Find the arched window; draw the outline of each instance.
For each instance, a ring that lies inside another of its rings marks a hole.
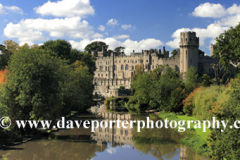
[[[124,66],[122,64],[121,66],[121,70],[124,70]]]
[[[126,65],[125,68],[125,70],[128,70],[128,65]]]

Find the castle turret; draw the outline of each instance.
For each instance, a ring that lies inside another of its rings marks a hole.
[[[188,68],[190,68],[192,65],[197,71],[198,69],[198,55],[199,39],[200,38],[196,37],[196,33],[194,32],[181,32],[180,35],[180,44],[179,42],[180,50],[180,73],[184,73],[187,72]]]

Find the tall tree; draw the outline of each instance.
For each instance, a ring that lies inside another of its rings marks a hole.
[[[171,53],[171,57],[175,57],[180,50],[179,47],[178,49],[174,49]]]
[[[102,46],[105,46],[107,44],[104,42],[100,41],[96,41],[94,42],[93,42],[87,45],[84,49],[86,52],[91,53],[93,51],[102,51]]]
[[[113,50],[117,53],[124,52],[122,51],[126,48],[125,47],[119,46],[117,47]]]
[[[62,60],[55,56],[51,56],[52,52],[40,49],[35,49],[21,48],[11,56],[10,61],[8,68],[7,83],[3,86],[0,100],[0,104],[8,108],[8,115],[16,119],[49,119],[53,120],[60,116],[62,108],[62,90],[61,86],[64,81],[64,73],[63,64]]]
[[[1,51],[0,60],[0,70],[3,70],[8,64],[10,57],[12,54],[12,52],[10,52],[4,47],[6,46],[0,45],[0,53]]]
[[[5,39],[4,44],[6,48],[10,53],[14,53],[17,49],[19,46],[19,44],[11,40],[6,40]]]
[[[58,40],[50,40],[45,42],[41,48],[52,51],[53,52],[57,54],[57,56],[63,59],[69,59],[70,54],[72,47],[70,43],[66,41],[61,39],[56,39]]]
[[[217,57],[220,58],[220,64],[222,64],[226,70],[227,69],[229,72],[231,69],[229,64],[232,63],[237,66],[240,61],[240,38],[239,34],[240,30],[240,22],[235,28],[231,27],[230,28],[230,29],[219,35],[220,36],[216,38],[215,51],[214,49],[213,57]]]

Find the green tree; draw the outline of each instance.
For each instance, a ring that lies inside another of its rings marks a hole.
[[[190,67],[186,73],[184,77],[184,79],[186,90],[188,93],[192,92],[192,91],[200,86],[198,75],[196,69],[194,67]]]
[[[178,49],[174,49],[171,53],[171,57],[175,57],[180,50]]]
[[[0,60],[0,70],[3,70],[8,64],[10,57],[12,54],[12,53],[7,50],[4,45],[0,45],[0,53],[1,51]]]
[[[4,45],[8,51],[12,54],[16,51],[19,46],[19,44],[11,40],[5,40],[4,43]]]
[[[63,59],[68,59],[70,58],[70,54],[72,47],[70,43],[66,41],[61,39],[56,39],[58,40],[50,40],[45,42],[41,48],[46,49],[44,50],[49,50],[57,54],[57,56]]]
[[[2,86],[2,90],[0,101],[1,106],[6,107],[9,116],[15,119],[49,119],[54,120],[60,116],[62,108],[62,90],[60,86],[64,81],[64,73],[62,60],[58,58],[51,55],[51,51],[47,51],[40,49],[35,49],[21,48],[11,56],[10,61],[8,68],[7,83]]]
[[[230,63],[232,63],[236,65],[240,62],[240,39],[239,35],[240,29],[240,22],[235,28],[231,27],[230,28],[230,29],[219,35],[220,36],[216,38],[215,51],[214,49],[213,57],[221,58],[220,59],[220,64],[224,66],[224,68],[230,71]]]
[[[120,47],[117,47],[113,50],[117,53],[118,53],[122,52],[125,48],[126,47],[118,46]]]
[[[158,105],[160,110],[171,111],[175,112],[177,111],[181,111],[183,106],[182,104],[182,100],[185,98],[184,93],[184,86],[181,81],[178,73],[171,68],[167,66],[164,68],[164,72],[156,82],[154,82],[154,84],[151,89],[151,93],[153,97],[153,100],[157,102]]]
[[[65,100],[64,100],[66,107],[73,109],[73,110],[84,111],[92,105],[93,99],[93,88],[94,90],[93,81],[93,74],[89,74],[89,69],[87,65],[83,62],[79,61],[77,61],[68,67],[70,67],[70,69],[68,72],[67,79],[65,83],[66,85],[64,86],[65,90]]]
[[[107,44],[104,42],[100,41],[97,41],[93,42],[87,45],[84,49],[84,51],[88,52],[89,53],[93,52],[91,51],[97,51],[95,50],[100,51],[102,51],[102,46],[105,46]]]
[[[236,128],[232,128],[228,126],[224,129],[223,125],[220,122],[220,127],[213,130],[209,138],[209,145],[212,151],[212,159],[227,159],[235,160],[239,159],[240,155],[240,149],[239,142],[240,130]],[[223,120],[224,122],[228,121],[228,124],[233,124],[240,119],[240,76],[238,75],[236,79],[231,80],[229,87],[231,87],[230,88],[227,94],[229,95],[229,99],[225,100],[225,97],[222,97],[221,100],[212,106],[211,114],[212,112],[219,121]]]

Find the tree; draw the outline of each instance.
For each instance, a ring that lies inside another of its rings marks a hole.
[[[10,61],[8,68],[7,83],[3,86],[1,95],[0,102],[1,107],[6,107],[9,116],[15,119],[49,119],[54,120],[61,115],[62,105],[62,90],[61,86],[64,81],[64,73],[63,64],[62,60],[52,55],[51,51],[48,51],[40,49],[35,49],[21,48],[11,56]]]
[[[157,102],[157,106],[159,106],[159,109],[162,110],[175,112],[178,111],[178,112],[182,110],[183,104],[182,106],[182,101],[185,97],[184,91],[185,93],[184,87],[178,73],[171,68],[167,66],[164,68],[164,72],[157,81],[152,84],[154,84],[151,89],[151,93],[154,101]]]
[[[237,65],[240,61],[240,39],[239,35],[240,29],[240,22],[235,28],[231,27],[230,28],[230,29],[219,35],[220,36],[216,38],[215,51],[214,49],[213,57],[218,58],[220,58],[220,64],[224,66],[223,67],[229,71],[231,70],[230,65],[230,63]]]
[[[41,48],[52,51],[53,52],[57,54],[57,56],[63,59],[69,59],[70,54],[72,47],[70,43],[64,40],[58,39],[56,40],[50,40],[45,42]]]
[[[90,75],[88,66],[83,62],[79,61],[76,61],[76,62],[70,65],[70,69],[68,72],[67,79],[65,83],[66,85],[64,86],[65,90],[65,102],[66,108],[67,108],[80,111],[86,111],[86,109],[92,105],[93,99],[93,88],[94,90],[93,81],[93,74],[91,74]]]
[[[240,149],[239,142],[240,130],[236,128],[233,128],[228,126],[224,129],[223,125],[220,122],[220,127],[216,128],[212,131],[210,136],[208,140],[210,142],[209,145],[212,151],[212,159],[239,159],[240,155]],[[225,97],[222,97],[221,100],[214,104],[210,113],[213,113],[217,120],[221,121],[222,120],[226,122],[227,120],[229,124],[233,124],[240,119],[240,77],[239,75],[234,79],[232,79],[229,85],[230,88],[227,93],[229,95],[229,99],[226,100]]]
[[[4,43],[5,46],[8,51],[12,54],[16,51],[19,46],[19,44],[11,40],[5,40]]]
[[[125,50],[125,47],[119,46],[120,47],[117,47],[113,50],[117,53],[119,53],[123,52],[124,48]]]
[[[91,53],[93,51],[102,51],[102,46],[105,46],[107,44],[104,42],[100,41],[96,41],[94,42],[93,42],[87,45],[84,49],[86,52]]]
[[[8,64],[10,57],[12,54],[12,53],[8,51],[5,47],[6,46],[0,45],[0,51],[2,54],[0,56],[0,70],[1,70],[5,69]]]
[[[181,49],[174,49],[171,53],[171,57],[175,57],[180,50]]]
[[[184,79],[186,90],[189,94],[191,92],[196,88],[198,88],[200,84],[199,81],[197,72],[195,68],[194,67],[190,67],[186,73],[184,78],[186,79]]]

